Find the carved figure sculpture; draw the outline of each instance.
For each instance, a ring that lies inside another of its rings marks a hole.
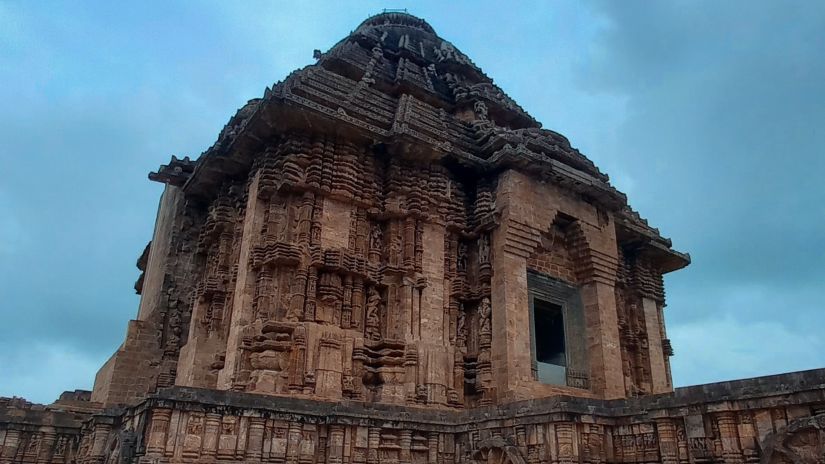
[[[381,339],[380,326],[380,313],[382,306],[381,298],[378,292],[375,288],[370,288],[366,306],[365,335],[367,339],[374,341],[378,341]]]
[[[485,335],[491,334],[491,307],[489,298],[485,296],[481,301],[479,308],[479,326],[480,334]]]
[[[401,237],[399,237],[397,233],[396,233],[391,236],[389,255],[389,261],[391,265],[396,266],[400,264],[402,260],[400,255],[402,254],[402,244]]]
[[[474,104],[474,111],[476,119],[480,121],[488,121],[488,109],[486,105],[483,101],[478,100]]]
[[[181,320],[179,315],[177,311],[173,311],[169,319],[169,335],[166,346],[166,350],[174,350],[179,345],[180,341],[180,336],[182,332],[181,324]]]
[[[463,302],[459,307],[457,316],[456,327],[456,341],[457,346],[463,350],[466,350],[467,344],[466,313]]]
[[[464,242],[458,244],[457,261],[457,272],[466,272],[467,268],[467,246]]]
[[[286,212],[283,204],[273,203],[270,208],[270,222],[272,226],[271,233],[275,241],[284,241],[286,238],[288,225]]]
[[[485,264],[489,263],[490,259],[490,248],[489,237],[487,234],[483,234],[479,237],[478,248],[478,260],[479,264]]]
[[[382,247],[383,241],[383,233],[380,225],[374,224],[370,232],[370,250],[380,251]]]
[[[285,320],[292,322],[296,322],[300,320],[302,315],[302,309],[301,305],[293,303],[291,300],[291,294],[288,294],[285,300],[286,310]]]

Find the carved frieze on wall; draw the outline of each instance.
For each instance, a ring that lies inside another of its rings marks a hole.
[[[382,148],[345,139],[295,133],[275,140],[260,154],[246,179],[226,184],[210,202],[188,203],[172,251],[183,264],[172,264],[169,269],[182,271],[170,277],[167,293],[180,301],[170,302],[162,335],[165,356],[177,362],[179,356],[188,359],[184,375],[177,376],[179,384],[283,395],[304,395],[329,399],[352,398],[404,404],[430,404],[453,408],[488,401],[491,394],[491,228],[495,227],[495,182],[478,179],[435,162],[384,156]]]
[[[531,464],[548,463],[655,463],[678,464],[709,463],[819,463],[822,457],[825,402],[822,391],[809,386],[821,381],[821,371],[684,389],[676,394],[618,402],[573,398],[536,400],[473,410],[449,410],[438,414],[415,407],[372,405],[367,416],[363,407],[353,403],[338,404],[282,398],[273,409],[257,395],[180,388],[164,391],[142,405],[87,420],[81,430],[56,430],[52,428],[0,428],[0,462],[72,462],[177,463],[209,461],[364,464],[385,462],[450,464],[499,463]],[[747,401],[727,400],[744,389],[752,393]],[[335,375],[318,364],[318,376]],[[324,339],[332,348],[334,337]]]

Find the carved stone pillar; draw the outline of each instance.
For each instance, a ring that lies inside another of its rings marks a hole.
[[[39,464],[44,464],[49,462],[54,453],[54,449],[56,437],[56,433],[54,427],[43,427],[40,431],[41,439],[36,462]]]
[[[659,441],[660,453],[662,464],[674,464],[678,463],[678,446],[676,434],[676,427],[672,420],[668,418],[656,419],[656,429]]]
[[[344,435],[344,427],[340,425],[329,425],[329,437],[327,459],[327,464],[341,464],[343,461]]]
[[[506,171],[499,176],[496,192],[496,213],[500,225],[492,232],[490,248],[492,271],[491,287],[492,325],[492,377],[502,399],[509,395],[518,400],[519,387],[528,387],[533,383],[530,327],[531,327],[527,281],[527,259],[540,244],[541,228],[550,226],[552,209],[533,201],[532,180],[517,171]],[[540,219],[546,212],[546,223]]]
[[[389,220],[387,228],[387,237],[386,241],[388,244],[388,252],[387,261],[388,265],[394,268],[399,268],[403,263],[402,255],[403,255],[401,232],[398,220]]]
[[[582,301],[584,306],[591,373],[590,380],[592,390],[606,398],[619,398],[624,396],[625,391],[619,337],[615,295],[613,287],[600,282],[593,282],[585,285],[581,288]]]
[[[355,277],[353,280],[352,295],[350,328],[360,331],[363,326],[363,309],[365,300],[364,297],[364,283],[362,277]]]
[[[464,354],[462,350],[457,348],[454,353],[453,372],[453,390],[455,393],[455,405],[464,405],[465,396],[464,395],[464,379],[465,375],[464,360]]]
[[[258,199],[258,186],[261,174],[257,173],[250,184],[245,216],[243,222],[243,229],[238,262],[238,269],[232,304],[233,309],[229,327],[224,366],[218,374],[217,387],[221,389],[231,389],[236,386],[239,380],[237,377],[242,367],[243,352],[242,343],[244,329],[253,322],[252,305],[255,289],[255,276],[249,266],[252,247],[263,225],[264,215],[267,206]]]
[[[205,415],[204,438],[202,454],[206,459],[214,458],[216,454],[218,441],[218,437],[221,421],[221,414],[209,413]]]
[[[719,436],[722,446],[722,458],[726,464],[740,464],[744,461],[739,441],[736,418],[736,414],[731,411],[717,413],[716,418],[719,432]]]
[[[413,345],[408,345],[405,351],[403,364],[404,372],[404,376],[403,381],[404,385],[404,389],[408,396],[408,401],[415,401],[416,392],[416,388],[419,381],[418,375],[419,359],[419,354],[417,348]]]
[[[342,344],[341,340],[329,337],[319,339],[318,365],[315,373],[316,379],[316,386],[315,393],[320,397],[327,399],[340,399],[342,391]]]
[[[478,312],[478,317],[479,325],[477,333],[479,334],[478,339],[479,352],[477,366],[477,379],[484,393],[482,400],[482,404],[490,404],[493,400],[491,393],[493,387],[493,379],[492,342],[494,334],[493,329],[493,323],[494,319],[491,304],[488,298],[484,297],[479,305]]]
[[[555,425],[557,448],[558,464],[573,464],[574,462],[578,462],[578,455],[576,457],[574,440],[576,439],[575,435],[574,424],[568,423],[560,423]]]
[[[429,432],[427,437],[428,459],[428,464],[437,464],[438,460],[438,453],[439,449],[438,445],[439,439],[439,434],[436,432]]]
[[[20,431],[12,429],[6,431],[5,439],[2,444],[2,453],[0,453],[0,463],[4,464],[11,463],[17,453],[20,443]]]
[[[415,220],[411,215],[404,219],[403,228],[403,264],[404,268],[410,270],[415,268]]]
[[[652,393],[664,393],[673,390],[669,385],[668,370],[666,365],[662,342],[661,325],[659,319],[660,312],[657,302],[647,297],[642,297],[642,306],[648,340],[649,359],[652,385]]]
[[[415,237],[415,245],[414,249],[415,257],[415,272],[423,272],[424,244],[424,237],[423,224],[420,220],[416,222]]]
[[[307,269],[301,269],[296,271],[291,284],[290,293],[289,308],[287,314],[287,320],[294,321],[304,320],[305,298],[308,277],[308,273]]]
[[[346,329],[352,327],[352,318],[353,314],[352,307],[353,280],[351,275],[345,275],[343,279],[343,289],[342,308],[341,323],[340,327]]]
[[[289,423],[287,434],[287,441],[286,460],[287,464],[297,464],[300,453],[300,444],[302,436],[301,431],[301,424],[293,421]]]
[[[257,417],[253,417],[249,419],[249,424],[248,439],[246,447],[246,456],[247,460],[252,462],[259,461],[262,455],[263,441],[263,437],[266,420],[265,418]]]
[[[492,263],[494,271],[491,286],[496,290],[492,292],[491,306],[492,310],[492,349],[491,356],[492,374],[495,385],[501,393],[515,389],[519,383],[532,381],[530,336],[525,336],[530,333],[529,307],[526,274],[526,261],[529,251],[523,251],[515,246],[521,235],[530,235],[515,223],[504,223],[493,235],[493,258]]]
[[[315,199],[313,194],[310,192],[305,192],[302,198],[299,215],[298,230],[298,243],[304,245],[309,244],[310,240],[312,211]]]
[[[443,346],[449,335],[449,322],[448,313],[445,313],[445,297],[449,294],[444,287],[444,238],[446,231],[443,225],[418,222],[417,227],[416,238],[427,244],[427,249],[419,270],[423,275],[423,279],[419,279],[413,291],[415,296],[420,296],[415,303],[414,309],[417,316],[414,320],[415,327],[414,331],[419,339],[425,342]]]
[[[149,437],[147,445],[147,456],[162,456],[166,447],[167,435],[172,411],[169,409],[153,409]]]
[[[367,464],[379,464],[379,456],[380,434],[380,428],[376,427],[370,427],[368,434],[368,443]]]
[[[324,205],[324,198],[319,196],[315,198],[314,206],[312,212],[312,220],[310,230],[310,245],[314,247],[321,246],[321,239],[323,227],[322,226],[322,221]]]
[[[400,464],[410,464],[412,460],[411,455],[411,451],[412,431],[407,429],[400,431],[400,458],[399,460]]]
[[[101,463],[104,461],[106,452],[106,446],[109,435],[111,431],[111,425],[109,424],[98,423],[94,425],[93,440],[90,455],[90,461],[94,463]]]
[[[289,389],[294,392],[301,393],[303,389],[306,367],[307,335],[306,326],[300,323],[295,329],[292,336],[293,345],[290,356]]]
[[[581,294],[584,307],[587,338],[587,345],[589,349],[591,390],[605,398],[619,398],[625,395],[624,377],[621,353],[615,285],[616,273],[618,262],[618,250],[615,237],[615,229],[611,220],[599,227],[579,221],[573,223],[569,238],[572,253],[575,258],[575,263],[577,279],[582,283]]]
[[[758,447],[752,412],[748,411],[741,411],[738,415],[739,442],[742,449],[745,462],[751,463],[759,461],[759,456]]]
[[[386,338],[393,340],[403,340],[412,328],[411,319],[411,314],[413,310],[413,294],[414,288],[409,279],[402,279],[402,283],[397,288],[395,302],[389,300],[387,316]]]

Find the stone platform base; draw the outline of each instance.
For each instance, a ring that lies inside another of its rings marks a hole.
[[[597,400],[561,396],[461,411],[438,411],[350,402],[332,403],[233,392],[174,387],[159,392],[132,407],[93,414],[7,404],[0,412],[0,463],[169,463],[244,462],[372,464],[417,463],[447,464],[475,462],[504,463],[644,463],[765,462],[822,463],[825,450],[825,369],[676,389],[675,393],[625,400]]]

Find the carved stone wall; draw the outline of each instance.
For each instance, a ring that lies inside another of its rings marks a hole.
[[[367,409],[359,402],[326,402],[212,390],[175,387],[163,390],[137,406],[91,417],[84,423],[67,421],[69,414],[52,412],[53,422],[50,426],[25,424],[24,414],[0,416],[0,462],[159,463],[215,462],[358,463],[444,463],[508,462],[517,463],[788,463],[811,464],[822,462],[825,403],[825,369],[777,376],[678,389],[673,393],[626,400],[599,400],[564,396],[511,403],[503,406],[434,413],[422,408],[374,404]]]
[[[610,186],[606,176],[559,134],[543,129],[457,49],[436,35],[426,23],[409,15],[389,13],[367,20],[349,37],[318,58],[317,64],[298,71],[237,111],[220,134],[217,143],[196,160],[174,158],[149,177],[165,184],[152,243],[139,261],[141,306],[123,345],[99,373],[92,396],[106,405],[128,405],[159,389],[173,385],[331,400],[348,399],[439,408],[465,408],[562,393],[607,398],[669,391],[668,344],[663,336],[661,274],[687,265],[687,257],[677,252],[627,206],[623,195]],[[580,291],[585,321],[584,338],[570,341],[588,350],[589,367],[574,390],[539,384],[532,372],[526,279],[528,269],[561,279]]]
[[[576,269],[571,251],[567,232],[562,225],[554,223],[547,232],[543,232],[540,237],[540,244],[528,258],[527,264],[528,268],[541,273],[572,284],[577,284]]]

